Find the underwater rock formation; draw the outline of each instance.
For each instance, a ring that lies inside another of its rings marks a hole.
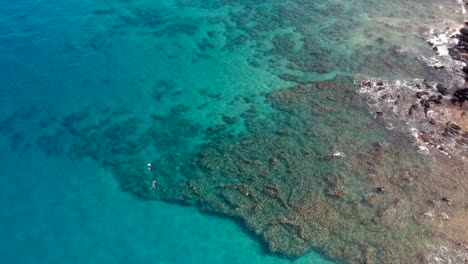
[[[69,154],[74,157],[91,157],[113,173],[122,189],[145,199],[154,199],[194,206],[202,211],[231,218],[261,242],[267,251],[290,258],[300,257],[313,249],[319,249],[327,255],[347,263],[425,263],[429,251],[428,246],[437,243],[439,236],[419,216],[431,208],[426,201],[438,199],[437,194],[447,193],[447,185],[434,186],[423,181],[429,179],[433,182],[443,181],[432,176],[438,173],[427,156],[416,156],[415,149],[407,148],[408,139],[392,136],[377,122],[370,122],[363,103],[354,90],[353,79],[339,78],[329,82],[319,82],[306,86],[298,86],[269,93],[265,99],[275,110],[264,116],[250,109],[241,115],[246,127],[244,132],[231,134],[224,124],[204,130],[198,125],[184,119],[180,111],[173,111],[168,115],[154,119],[155,126],[144,127],[135,119],[78,132],[76,143]],[[151,159],[152,169],[146,170],[146,158],[152,147],[166,149],[168,154]],[[191,150],[186,149],[184,139],[200,137],[207,141]],[[464,203],[460,191],[451,193],[451,198],[461,207]],[[345,153],[338,159],[326,157],[331,153]],[[451,215],[456,207],[443,209]],[[150,188],[154,180],[157,180],[156,189]],[[444,179],[456,180],[456,174]],[[172,130],[163,132],[161,125]],[[228,125],[232,118],[224,118]]]

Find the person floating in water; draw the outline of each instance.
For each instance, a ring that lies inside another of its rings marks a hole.
[[[148,163],[147,166],[148,170],[148,174],[151,175],[151,170],[152,166],[151,163]],[[151,187],[151,189],[156,189],[156,185],[157,181],[155,180],[153,180]]]

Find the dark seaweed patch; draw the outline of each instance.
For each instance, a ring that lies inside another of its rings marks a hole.
[[[91,12],[95,15],[108,15],[113,14],[117,11],[116,10],[115,8],[110,8],[106,9],[96,9]]]

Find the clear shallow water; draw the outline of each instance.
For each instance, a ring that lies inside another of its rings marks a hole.
[[[77,111],[81,111],[83,106],[96,105],[98,109],[109,107],[113,110],[130,109],[134,115],[166,111],[175,104],[154,103],[150,98],[158,80],[178,80],[178,87],[174,92],[182,90],[186,94],[170,96],[170,100],[194,103],[192,95],[200,97],[196,89],[202,89],[208,84],[214,87],[226,87],[228,96],[239,90],[245,92],[246,88],[258,84],[252,92],[257,93],[276,82],[277,88],[282,82],[260,71],[247,71],[244,67],[228,67],[232,64],[246,65],[245,61],[234,54],[229,57],[221,57],[221,61],[190,63],[183,72],[177,71],[182,63],[187,66],[186,60],[168,64],[166,53],[152,36],[109,37],[108,28],[119,15],[110,16],[93,14],[94,9],[125,8],[128,4],[111,1],[99,4],[78,2],[16,2],[2,2],[1,51],[5,55],[0,64],[2,119],[18,111],[26,115],[21,118],[16,117],[12,123],[2,124],[2,132],[17,134],[18,146],[10,136],[1,137],[1,202],[5,206],[0,215],[1,230],[0,255],[3,263],[282,263],[293,262],[265,254],[259,243],[251,238],[231,221],[201,214],[192,208],[158,202],[144,201],[120,191],[114,178],[90,161],[72,161],[60,155],[49,156],[35,146],[37,137],[54,129],[54,125],[45,125]],[[293,263],[332,263],[313,253]],[[73,144],[69,138],[65,136],[58,140],[60,146]],[[245,75],[245,84],[226,85]],[[199,76],[205,66],[213,69],[205,75]],[[212,107],[216,110],[225,106],[221,100]],[[185,51],[183,46],[173,52]],[[140,3],[134,2],[131,6],[138,7]],[[232,111],[241,111],[232,106]],[[169,42],[165,48],[172,48]],[[101,46],[92,49],[91,45]]]
[[[269,1],[263,4],[252,1],[121,1],[102,1],[98,4],[91,1],[6,1],[1,4],[0,29],[0,52],[5,55],[0,62],[0,92],[2,145],[2,201],[10,207],[0,216],[5,239],[1,240],[1,252],[10,263],[51,263],[113,261],[123,263],[156,261],[162,263],[289,263],[282,259],[264,254],[259,245],[229,221],[199,214],[194,209],[140,200],[120,191],[114,178],[90,160],[69,160],[70,148],[78,140],[73,133],[103,121],[118,124],[135,117],[143,119],[140,128],[156,125],[158,141],[142,153],[129,157],[140,160],[144,172],[147,160],[155,160],[164,153],[183,152],[211,138],[200,131],[223,123],[224,116],[240,119],[250,108],[264,114],[274,111],[265,101],[266,93],[309,81],[326,80],[341,74],[352,76],[357,73],[390,74],[395,78],[424,72],[417,64],[407,68],[395,67],[394,62],[402,65],[429,50],[409,25],[407,1],[387,3],[377,1],[306,3],[302,1]],[[421,5],[414,1],[411,15],[417,20],[426,17],[430,4]],[[245,132],[245,122],[238,121],[227,129],[230,134]],[[313,254],[297,262],[327,263],[323,258]],[[395,53],[397,43],[418,53]],[[190,125],[185,120],[197,123],[196,132],[178,130]],[[355,111],[362,123],[372,120],[362,111]],[[178,122],[153,122],[161,116],[172,118]],[[346,121],[342,113],[332,118],[333,122]],[[347,132],[346,128],[334,131],[323,130],[320,134]],[[77,113],[87,113],[84,117],[64,118]],[[109,143],[127,140],[116,135]],[[383,134],[378,130],[372,140],[381,139]],[[316,129],[331,129],[331,122]]]
[[[105,262],[120,263],[290,263],[289,261],[264,254],[259,244],[244,233],[231,221],[212,216],[202,215],[192,208],[156,202],[145,202],[120,191],[113,177],[90,162],[72,162],[68,159],[56,158],[46,158],[41,152],[11,153],[3,136],[1,152],[8,154],[2,158],[0,166],[2,192],[0,197],[4,208],[0,214],[2,239],[0,245],[0,254],[3,263],[101,263]],[[313,254],[293,263],[331,263]]]

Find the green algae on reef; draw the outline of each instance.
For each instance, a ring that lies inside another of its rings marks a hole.
[[[329,79],[339,74],[379,76],[386,72],[394,78],[419,76],[427,72],[426,65],[415,58],[421,54],[410,50],[430,50],[420,39],[421,27],[439,21],[434,15],[452,12],[449,1],[360,1],[253,1],[175,1],[177,6],[162,7],[160,1],[148,3],[128,3],[119,8],[94,10],[93,15],[106,20],[89,20],[86,24],[101,25],[100,29],[87,35],[75,34],[86,40],[64,39],[63,43],[73,43],[80,52],[77,61],[89,53],[98,55],[88,73],[82,68],[71,67],[71,72],[80,73],[84,80],[80,87],[64,81],[76,90],[89,86],[96,90],[109,85],[111,97],[135,96],[138,100],[130,100],[132,110],[105,110],[94,116],[95,106],[58,121],[55,117],[43,119],[35,143],[49,155],[68,155],[73,158],[91,158],[113,173],[123,190],[149,200],[155,199],[193,206],[203,211],[231,218],[260,242],[268,252],[295,259],[314,248],[346,263],[425,263],[432,246],[438,247],[440,232],[456,244],[468,240],[460,235],[466,217],[468,181],[460,175],[467,174],[467,168],[441,159],[436,162],[415,152],[410,139],[395,132],[389,132],[368,114],[350,79],[339,79],[320,83],[311,81]],[[18,119],[29,120],[36,110],[32,109],[24,113],[17,113],[0,125],[0,133],[10,134],[12,149],[26,148],[30,143],[21,131],[8,131]],[[292,83],[307,85],[271,92]],[[67,76],[66,72],[47,69],[57,77]],[[104,55],[111,54],[127,54],[116,60]],[[140,96],[150,99],[150,105],[140,102]],[[329,156],[337,152],[345,153],[345,158]],[[176,15],[175,9],[188,10],[182,16]],[[150,189],[152,181],[157,179],[157,189]],[[148,161],[154,165],[150,172],[146,167]],[[443,202],[444,196],[454,203]],[[109,72],[109,65],[118,70]],[[269,92],[264,98],[258,94]],[[71,31],[65,37],[79,32]]]
[[[382,180],[409,170],[423,170],[423,158],[412,157],[413,163],[409,162],[413,150],[403,151],[381,125],[371,121],[356,94],[351,80],[342,78],[329,82],[320,82],[307,86],[298,86],[270,93],[265,98],[275,111],[265,115],[249,110],[242,115],[247,130],[239,134],[230,133],[228,129],[212,130],[206,129],[203,136],[201,126],[184,119],[182,115],[173,113],[153,120],[162,123],[172,130],[165,131],[151,126],[145,129],[139,128],[139,121],[132,118],[125,122],[81,131],[69,155],[76,157],[91,157],[113,173],[123,189],[145,199],[154,199],[194,206],[202,211],[232,218],[262,243],[267,251],[294,259],[313,249],[319,249],[329,256],[351,263],[423,263],[427,255],[427,246],[433,239],[433,233],[414,218],[405,193],[410,187],[404,185],[402,193],[388,181]],[[167,154],[153,161],[153,170],[149,175],[144,169],[147,146],[161,147],[167,149]],[[193,150],[182,151],[187,144],[182,140],[201,136],[207,141]],[[386,184],[392,192],[380,193],[376,191],[376,179],[381,179],[377,184]],[[329,154],[336,151],[346,152],[346,158],[330,158]],[[154,191],[150,187],[153,179],[157,179],[157,187]],[[390,144],[382,143],[385,138]]]

